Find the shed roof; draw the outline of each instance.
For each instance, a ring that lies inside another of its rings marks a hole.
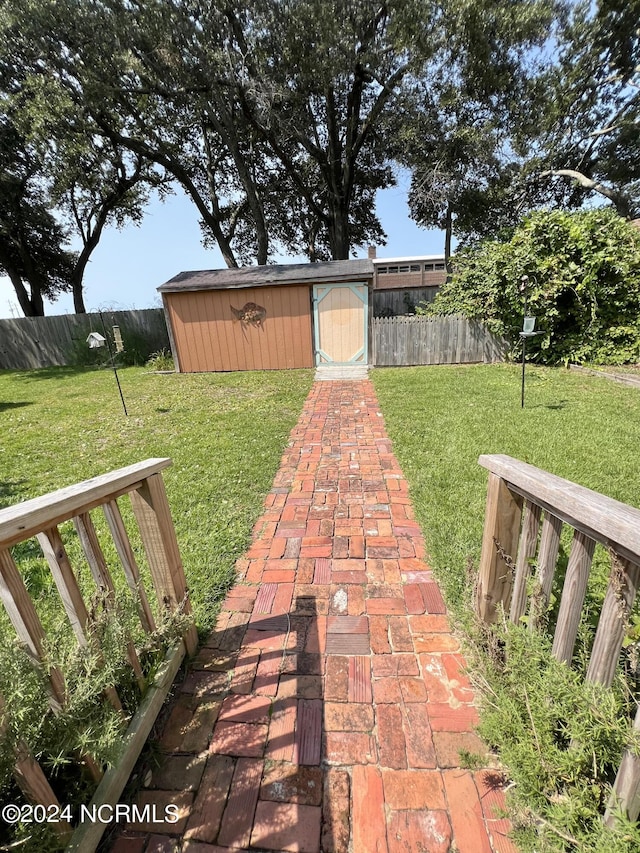
[[[182,272],[157,288],[159,292],[189,291],[219,289],[236,289],[278,285],[348,281],[372,279],[374,268],[371,259],[354,259],[315,263],[278,265],[266,265],[224,269]]]

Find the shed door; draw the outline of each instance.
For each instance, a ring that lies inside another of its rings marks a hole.
[[[366,364],[368,355],[367,317],[368,313],[368,285],[360,283],[342,284],[314,285],[314,307],[316,364]]]

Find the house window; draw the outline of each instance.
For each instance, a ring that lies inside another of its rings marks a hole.
[[[389,266],[388,269],[389,274],[397,274],[398,272],[398,267],[396,266]]]
[[[409,271],[409,266],[407,265],[405,266],[401,266],[398,268],[400,273],[408,273]]]
[[[445,269],[445,265],[443,262],[439,262],[434,264],[435,271],[444,271]]]
[[[433,272],[434,270],[434,264],[432,263],[425,263],[424,267],[424,271],[427,272]]]
[[[413,264],[411,265],[410,266],[410,271],[413,272],[420,272],[420,266],[417,264]]]
[[[388,268],[386,267],[377,267],[377,273],[380,274],[385,274],[388,272]]]

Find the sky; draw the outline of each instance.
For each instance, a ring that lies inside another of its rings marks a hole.
[[[225,266],[219,251],[206,249],[201,245],[201,234],[196,207],[179,189],[163,203],[152,201],[140,226],[129,225],[120,231],[114,227],[106,229],[98,246],[93,254],[85,274],[85,303],[89,311],[139,309],[161,305],[156,288],[181,271],[221,268]],[[443,253],[444,243],[443,232],[420,229],[409,217],[407,198],[409,177],[400,175],[397,186],[379,192],[376,201],[377,212],[388,238],[386,246],[377,247],[377,257],[393,257]],[[9,278],[0,277],[0,318],[23,316]],[[71,294],[63,294],[55,303],[45,303],[45,315],[74,313]],[[306,258],[282,257],[276,259],[282,263],[304,262]],[[358,252],[359,257],[367,257],[365,248]]]

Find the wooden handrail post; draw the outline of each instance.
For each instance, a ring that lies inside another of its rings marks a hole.
[[[104,597],[104,606],[109,611],[113,610],[115,603],[115,587],[90,514],[86,512],[73,518],[73,523],[96,585]],[[140,690],[144,693],[145,683],[143,671],[134,643],[128,633],[128,637],[126,653],[135,675]]]
[[[630,821],[636,821],[640,813],[640,757],[629,750],[625,750],[615,781],[610,801],[604,816],[604,821],[607,826],[611,827],[615,826],[616,820],[615,810],[617,805],[627,815]],[[638,706],[633,726],[633,731],[636,736],[640,735],[640,706]]]
[[[123,567],[127,583],[137,602],[142,626],[149,634],[157,628],[144,586],[141,582],[139,570],[117,502],[115,498],[102,506],[114,543],[117,552]]]
[[[530,631],[535,631],[539,627],[550,601],[551,591],[557,562],[563,521],[549,512],[545,512],[542,527],[537,565],[536,586],[532,598],[528,627]]]
[[[83,647],[88,644],[87,631],[89,617],[85,603],[58,528],[54,527],[37,535],[37,539],[49,566],[64,607],[79,645]]]
[[[20,742],[17,747],[14,771],[14,777],[19,787],[27,799],[32,803],[47,806],[61,806],[42,769],[29,750],[24,742]],[[68,841],[72,833],[72,827],[65,819],[49,824],[54,832],[63,841]]]
[[[628,623],[628,619],[635,600],[640,580],[640,566],[618,557],[612,553],[612,569],[610,581],[601,612],[586,676],[587,680],[609,687],[613,680]]]
[[[79,538],[93,578],[98,588],[106,595],[111,596],[115,595],[115,588],[89,512],[84,512],[73,518],[73,524]]]
[[[560,661],[570,664],[572,658],[585,596],[589,574],[595,546],[595,541],[580,531],[575,530],[565,578],[552,649],[552,654]]]
[[[8,549],[0,549],[0,596],[19,640],[24,644],[32,658],[39,664],[42,662],[44,652],[45,632],[19,571]],[[63,675],[57,667],[52,667],[48,674],[53,702],[60,707],[65,703],[66,688]]]
[[[489,475],[485,519],[476,603],[477,614],[484,622],[494,622],[496,607],[500,601],[508,606],[511,593],[513,569],[520,530],[523,501],[521,497],[512,493],[503,479],[490,472]],[[511,565],[505,560],[505,556],[512,561]]]
[[[517,624],[525,613],[527,598],[527,584],[530,574],[530,560],[535,556],[537,548],[538,532],[540,524],[541,508],[529,501],[525,501],[524,517],[518,552],[510,611],[510,620]]]
[[[160,603],[174,610],[181,605],[185,614],[190,614],[191,610],[183,567],[170,509],[163,480],[161,474],[155,474],[143,481],[141,487],[131,493],[132,506],[137,520],[154,585]],[[197,650],[197,633],[193,623],[186,631],[184,638],[187,652],[191,655]]]
[[[57,526],[37,534],[37,539],[49,566],[64,607],[79,645],[82,648],[89,645],[91,628],[87,609],[76,577],[68,557],[64,544]],[[105,694],[116,711],[122,712],[122,704],[114,687],[110,686],[105,688]]]
[[[13,769],[14,779],[29,802],[45,806],[61,806],[42,769],[23,740],[19,740],[14,749],[14,757],[15,761]],[[68,840],[71,834],[71,826],[65,819],[52,823],[52,830],[64,841]],[[4,717],[6,705],[4,697],[0,694],[0,717]],[[4,735],[6,728],[6,717],[0,727],[0,734]]]

